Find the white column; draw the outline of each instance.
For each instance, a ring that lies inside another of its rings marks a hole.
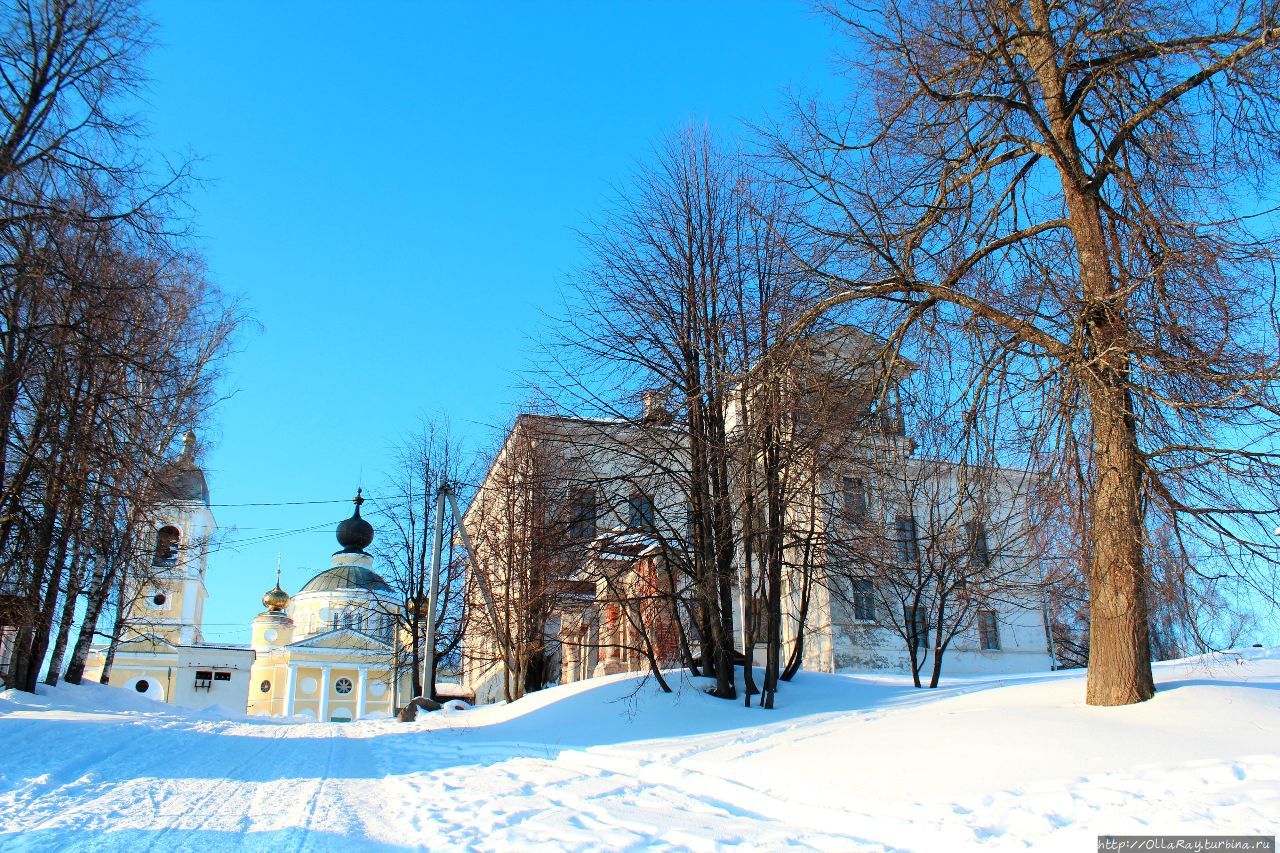
[[[320,692],[320,700],[318,717],[318,721],[322,722],[327,721],[328,704],[330,688],[330,682],[331,665],[323,665],[321,669]]]
[[[287,667],[284,714],[286,716],[292,716],[294,712],[294,705],[296,689],[296,679],[297,673],[295,664],[289,663]]]
[[[358,676],[355,699],[356,705],[356,718],[361,720],[365,715],[365,701],[368,671],[367,666],[361,665],[358,670]]]

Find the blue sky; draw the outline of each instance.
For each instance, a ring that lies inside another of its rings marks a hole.
[[[360,481],[374,494],[394,443],[426,413],[445,412],[472,446],[484,446],[523,397],[519,382],[564,279],[582,260],[575,233],[662,135],[694,120],[732,137],[747,122],[782,112],[788,86],[811,92],[830,85],[835,35],[806,2],[383,4],[183,1],[150,3],[160,44],[149,57],[151,143],[167,156],[196,155],[204,182],[190,197],[198,239],[216,284],[244,299],[257,323],[230,364],[227,392],[202,440],[217,519],[229,535],[210,561],[206,634],[210,640],[243,641],[282,552],[285,588],[295,592],[336,548],[331,527],[351,510],[347,503],[250,508],[228,504],[345,500]]]

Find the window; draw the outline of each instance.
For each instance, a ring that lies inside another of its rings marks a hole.
[[[222,681],[229,682],[231,679],[231,671],[218,671],[214,673],[213,681]]]
[[[157,530],[156,537],[153,564],[157,566],[172,566],[177,564],[180,535],[179,529],[171,525],[167,525]]]
[[[968,558],[971,566],[977,568],[988,568],[992,562],[988,546],[987,535],[984,525],[978,522],[965,523],[966,545]]]
[[[342,626],[349,629],[357,627],[356,624],[356,614],[350,610],[345,610],[342,615]]]
[[[259,688],[261,693],[269,693],[271,689],[271,680],[263,680],[260,684]]]
[[[919,549],[917,525],[913,516],[898,516],[895,520],[895,538],[898,544],[898,552],[900,564],[909,565],[919,561]]]
[[[656,530],[654,522],[654,509],[652,499],[642,493],[634,493],[628,500],[628,527],[633,530],[653,534]]]
[[[199,690],[210,690],[212,685],[213,675],[213,671],[199,670],[195,672],[194,689]]]
[[[155,606],[160,607],[164,606],[167,601],[167,596],[162,592],[157,592],[152,598],[152,602]]]
[[[586,542],[595,536],[598,514],[595,490],[583,489],[575,491],[571,499],[570,512],[569,535],[571,540],[575,542]]]
[[[846,476],[843,479],[843,513],[846,520],[861,521],[866,518],[868,505],[866,486],[864,479]]]
[[[929,627],[926,613],[919,610],[909,609],[905,611],[908,643],[910,649],[913,653],[920,649],[927,649],[928,645]]]
[[[146,693],[150,688],[149,680],[143,679],[139,679],[134,686],[136,691],[140,693]]]
[[[344,695],[351,693],[353,687],[352,680],[342,677],[335,680],[334,689],[336,693]]]
[[[854,619],[861,621],[871,621],[875,619],[874,596],[874,589],[872,581],[864,579],[856,579],[852,581]]]
[[[983,650],[1001,650],[997,617],[994,610],[981,610],[976,613],[979,632],[980,645]]]

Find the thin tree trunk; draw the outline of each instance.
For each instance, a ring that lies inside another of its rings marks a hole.
[[[83,569],[83,559],[77,554],[73,561],[72,567],[68,577],[60,621],[45,680],[49,686],[55,686],[58,682],[69,640],[71,626],[74,620],[76,604],[79,600]]]
[[[72,656],[63,679],[72,684],[80,684],[102,611],[108,598],[118,563],[118,555],[106,559],[99,553],[95,567],[94,576],[86,598],[86,608]]]
[[[108,684],[117,649],[128,627],[126,614],[127,604],[128,571],[118,571],[117,586],[117,610],[110,641],[104,657],[104,663],[99,681],[103,684]]]

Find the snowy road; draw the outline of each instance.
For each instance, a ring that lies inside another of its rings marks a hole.
[[[1137,709],[1086,709],[1081,703],[1082,683],[1072,675],[994,682],[963,682],[943,691],[917,691],[890,677],[803,676],[787,689],[785,705],[773,713],[727,705],[700,694],[693,684],[669,698],[618,679],[559,688],[508,706],[430,715],[416,723],[292,724],[194,715],[101,687],[62,688],[43,698],[7,693],[0,700],[0,850],[331,850],[774,849],[1090,849],[1098,832],[1275,832],[1280,815],[1280,659],[1255,654],[1253,660],[1161,666],[1158,698]]]

